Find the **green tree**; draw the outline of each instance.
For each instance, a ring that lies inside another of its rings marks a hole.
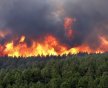
[[[54,78],[50,80],[49,84],[49,88],[60,88],[61,82],[61,78]]]
[[[100,79],[99,88],[108,88],[108,75],[103,75]]]
[[[88,88],[88,79],[85,75],[85,77],[81,77],[79,80],[78,84],[78,88]]]

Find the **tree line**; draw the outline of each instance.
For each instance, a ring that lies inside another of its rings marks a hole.
[[[48,59],[46,59],[47,57],[41,60],[39,56],[37,59],[34,57],[30,57],[29,59],[15,58],[4,57],[0,58],[0,88],[108,88],[108,56],[107,54],[104,54],[100,55],[90,55],[78,56],[78,55],[63,57],[62,58],[58,57],[48,57]]]

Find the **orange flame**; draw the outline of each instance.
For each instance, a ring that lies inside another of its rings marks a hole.
[[[55,37],[54,37],[50,35],[48,36],[47,36],[43,42],[33,41],[32,46],[28,46],[24,41],[25,40],[25,36],[22,36],[19,42],[20,43],[16,45],[15,46],[13,41],[9,43],[8,42],[5,46],[4,53],[9,56],[14,57],[14,56],[19,57],[20,56],[24,57],[37,56],[39,55],[40,56],[54,55],[55,56],[59,55],[65,51],[66,51],[66,47],[65,46],[60,44]]]
[[[73,24],[76,20],[73,18],[67,17],[64,19],[64,23],[65,33],[68,38],[72,38],[73,34],[73,29],[72,28]]]
[[[24,36],[23,35],[16,46],[14,43],[14,41],[8,42],[10,43],[5,44],[5,48],[4,50],[0,47],[3,51],[4,55],[7,55],[11,57],[20,57],[18,56],[24,57],[39,56],[48,56],[46,55],[52,56],[50,55],[56,56],[60,55],[61,56],[65,54],[65,55],[72,54],[77,54],[81,52],[84,53],[89,53],[87,54],[94,53],[104,53],[104,51],[100,48],[99,48],[95,50],[91,49],[87,44],[82,44],[81,46],[75,47],[68,49],[68,47],[67,46],[60,43],[54,36],[50,35],[46,36],[43,42],[36,41],[32,41],[32,45],[30,46],[28,46],[26,42],[23,41],[27,38]],[[105,41],[105,44],[107,44],[108,47],[108,41],[106,41],[102,38],[102,41]]]
[[[25,40],[25,36],[22,36],[19,42],[24,42]]]
[[[51,55],[55,56],[59,56],[59,55],[61,56],[65,54],[65,55],[72,54],[77,54],[81,52],[82,53],[89,53],[87,54],[94,53],[103,53],[108,51],[107,48],[108,50],[108,39],[105,38],[107,37],[102,36],[98,37],[100,38],[100,46],[98,48],[94,49],[90,47],[87,43],[84,43],[78,46],[70,48],[67,46],[63,44],[58,40],[57,39],[55,36],[51,35],[46,36],[43,40],[44,41],[35,40],[31,40],[32,43],[31,46],[28,46],[28,45],[25,40],[26,40],[26,37],[23,35],[19,40],[17,44],[16,44],[14,40],[3,45],[0,45],[0,56],[6,55],[12,57],[24,57],[39,56],[47,56],[47,55],[51,56]],[[75,20],[76,19],[74,19],[67,17],[66,19],[65,17],[64,24],[66,35],[68,38],[72,38],[73,34],[72,26]],[[0,37],[3,37],[8,33],[4,33],[0,32]]]

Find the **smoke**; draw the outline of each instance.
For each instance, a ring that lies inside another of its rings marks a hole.
[[[8,29],[12,32],[10,36],[12,37],[17,35],[18,36],[24,35],[29,38],[33,38],[36,39],[39,37],[43,37],[49,34],[51,34],[55,36],[62,42],[67,44],[71,46],[77,46],[83,44],[81,43],[86,43],[90,45],[93,48],[97,48],[98,44],[99,46],[100,44],[99,36],[104,36],[107,38],[108,38],[107,33],[108,35],[108,28],[107,24],[108,20],[108,12],[107,7],[108,0],[43,0],[0,0],[0,30]],[[75,31],[71,40],[69,39],[65,36],[64,22],[65,17],[71,17],[76,19],[76,20],[72,28]]]

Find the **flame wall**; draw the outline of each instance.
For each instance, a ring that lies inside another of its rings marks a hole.
[[[6,0],[0,0],[0,49],[1,55],[5,53],[10,55],[13,51],[17,51],[17,53],[15,53],[20,55],[18,56],[23,56],[21,53],[23,48],[26,47],[26,51],[28,51],[26,54],[23,53],[25,56],[31,51],[35,52],[35,53],[32,53],[28,56],[36,55],[36,53],[35,51],[40,51],[36,49],[36,46],[39,44],[42,49],[44,53],[45,52],[49,50],[46,55],[53,54],[48,52],[50,52],[50,49],[52,53],[53,50],[54,55],[60,55],[70,53],[86,52],[90,53],[107,52],[108,44],[108,15],[107,5],[108,1],[106,0],[55,0]],[[55,45],[53,47],[51,43],[53,42],[53,41],[47,44],[45,42],[48,40],[50,40],[49,36],[53,38],[58,43]],[[47,48],[48,49],[45,48],[44,50],[44,44]],[[35,46],[34,46],[34,42],[35,42]],[[34,47],[35,47],[34,51],[33,50]],[[24,36],[23,38],[21,37]]]

